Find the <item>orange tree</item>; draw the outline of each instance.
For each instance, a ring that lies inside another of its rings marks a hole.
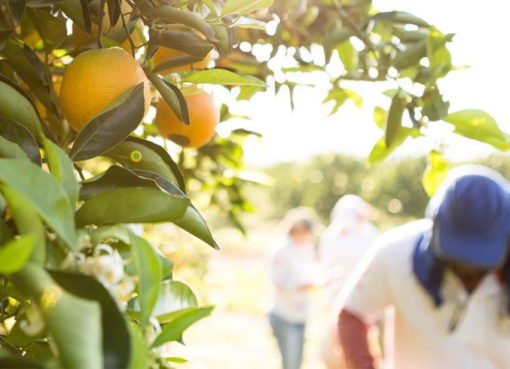
[[[241,228],[237,213],[251,209],[243,195],[242,144],[249,130],[233,130],[228,138],[202,132],[233,116],[225,104],[215,113],[209,97],[193,85],[200,84],[220,85],[232,90],[239,99],[247,99],[268,86],[296,88],[295,72],[324,73],[337,54],[343,64],[332,77],[326,101],[334,101],[335,112],[348,98],[357,102],[362,98],[342,85],[347,81],[388,82],[395,87],[384,93],[391,98],[389,106],[376,108],[374,119],[386,132],[369,157],[373,162],[382,159],[407,138],[422,135],[426,126],[442,119],[455,125],[458,133],[506,149],[509,141],[488,114],[473,110],[448,114],[449,105],[442,97],[436,83],[453,69],[446,44],[452,39],[419,18],[404,12],[376,12],[366,0],[273,1],[269,0],[184,1],[130,0],[0,0],[0,367],[67,368],[173,368],[182,359],[166,357],[160,347],[167,342],[180,341],[186,328],[211,312],[211,307],[199,306],[190,286],[173,279],[172,264],[137,231],[137,223],[171,222],[213,247],[217,246],[202,215],[191,202],[185,185],[192,182],[196,191],[210,193],[211,205],[219,207]],[[434,151],[426,182],[432,190],[447,166],[440,154]],[[184,147],[175,159],[165,150],[167,138]],[[295,67],[284,69],[274,66],[281,53],[295,61]],[[318,47],[325,57],[316,63],[310,50]],[[271,52],[265,56],[256,50],[268,46]],[[151,116],[157,116],[158,125],[152,124]]]

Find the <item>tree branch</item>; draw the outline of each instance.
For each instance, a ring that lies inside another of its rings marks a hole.
[[[375,51],[375,48],[373,44],[364,32],[353,22],[348,13],[344,10],[343,6],[338,3],[338,0],[335,0],[333,3],[340,16],[341,20],[348,24],[357,37],[360,38],[369,50]]]

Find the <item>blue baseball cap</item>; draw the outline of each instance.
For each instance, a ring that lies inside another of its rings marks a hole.
[[[462,166],[449,175],[440,188],[435,208],[432,214],[434,219],[433,244],[434,251],[442,258],[465,263],[482,268],[492,269],[498,267],[505,261],[508,251],[508,243],[510,227],[510,184],[498,173],[488,168],[481,166]]]

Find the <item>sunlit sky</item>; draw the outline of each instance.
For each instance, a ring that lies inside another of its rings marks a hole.
[[[344,85],[359,92],[364,97],[364,107],[360,110],[348,101],[335,115],[328,117],[332,105],[322,105],[326,93],[324,88],[302,88],[296,95],[296,109],[291,112],[288,95],[285,91],[276,96],[271,93],[260,93],[249,103],[236,103],[232,109],[233,113],[244,114],[252,117],[250,121],[238,122],[241,126],[262,133],[263,139],[251,142],[246,148],[246,160],[249,165],[260,166],[280,161],[305,160],[315,154],[329,152],[341,152],[365,158],[382,133],[373,122],[372,114],[374,106],[379,105],[388,108],[390,100],[379,93],[389,85],[378,87],[372,85],[351,85]],[[374,0],[374,7],[380,10],[404,10],[418,15],[437,27],[444,33],[455,32],[456,36],[449,46],[456,66],[466,65],[470,68],[450,73],[439,86],[451,104],[450,111],[472,108],[483,109],[493,116],[503,130],[510,132],[509,92],[510,78],[508,69],[510,52],[506,36],[510,4],[501,0],[487,0],[483,2],[467,0]],[[461,138],[457,139],[451,134],[440,133],[437,142],[448,142],[444,154],[451,160],[465,160],[492,152],[489,146]],[[424,154],[434,147],[432,140],[418,139],[399,148],[394,155],[399,156]],[[224,124],[236,124],[236,121]]]

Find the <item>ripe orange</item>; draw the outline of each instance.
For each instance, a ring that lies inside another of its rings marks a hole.
[[[197,148],[203,146],[211,140],[214,135],[216,126],[219,120],[218,110],[215,106],[211,95],[195,87],[189,87],[182,89],[188,108],[190,124],[186,125],[182,123],[164,100],[162,98],[158,103],[156,116],[154,121],[163,136],[170,139],[179,145],[185,147],[192,147]]]
[[[129,89],[143,82],[144,86],[145,112],[149,109],[150,99],[149,83],[141,67],[135,59],[123,49],[116,47],[110,48],[85,51],[77,56],[67,67],[64,74],[60,91],[60,100],[63,112],[69,123],[76,131],[80,131],[91,119],[100,113],[125,92]]]
[[[207,68],[209,63],[212,58],[212,50],[202,60],[195,63],[178,67],[164,69],[159,72],[166,73],[182,71],[195,70],[199,70]],[[154,56],[155,67],[156,66],[168,60],[180,56],[187,54],[175,49],[163,47],[159,47],[157,51]]]

